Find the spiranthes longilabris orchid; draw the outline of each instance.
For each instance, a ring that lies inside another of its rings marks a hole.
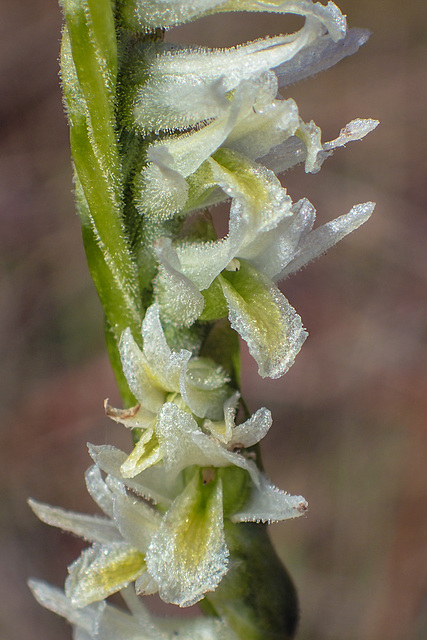
[[[228,466],[233,463],[233,458],[223,460],[215,449],[199,452],[193,442],[175,439],[171,444],[183,448],[189,455],[196,451],[192,464],[186,464],[185,478],[159,464],[129,479],[120,472],[127,455],[111,446],[91,447],[91,454],[97,464],[85,474],[88,491],[107,517],[91,516],[69,512],[30,500],[31,506],[40,519],[49,524],[71,532],[93,543],[70,567],[64,590],[72,605],[80,607],[103,599],[134,581],[137,593],[159,593],[163,600],[182,606],[190,606],[216,587],[228,568],[228,551],[224,533],[224,517],[234,523],[243,522],[279,521],[301,515],[307,509],[307,502],[300,496],[291,496],[277,489],[253,464],[251,479],[245,470],[236,476],[229,473]],[[208,458],[210,453],[216,465],[201,470],[195,467]],[[102,478],[101,469],[107,472],[106,480]]]
[[[262,377],[277,378],[287,373],[307,336],[301,319],[276,284],[313,260],[366,221],[375,206],[369,202],[354,206],[350,212],[314,229],[315,209],[306,198],[294,203],[276,175],[303,162],[307,173],[316,173],[334,150],[367,135],[379,123],[358,117],[342,128],[336,139],[322,143],[320,128],[313,122],[303,122],[294,99],[279,94],[295,82],[326,69],[357,50],[369,37],[365,30],[348,30],[346,19],[332,1],[326,5],[308,0],[81,0],[61,0],[65,21],[60,61],[74,164],[77,204],[89,266],[105,312],[107,344],[125,408],[115,408],[105,401],[106,415],[132,431],[133,450],[124,452],[110,445],[88,446],[94,465],[86,474],[87,489],[104,515],[96,516],[74,513],[31,500],[31,507],[42,521],[84,538],[90,545],[70,567],[64,592],[34,580],[30,585],[38,602],[69,620],[78,640],[182,639],[191,640],[269,640],[294,637],[298,616],[295,588],[267,538],[265,524],[305,514],[308,504],[302,496],[286,494],[271,483],[262,467],[259,443],[273,425],[270,411],[262,406],[251,415],[240,393],[239,334],[246,342]],[[225,50],[164,43],[163,30],[207,15],[238,11],[300,14],[306,21],[297,33],[264,38]],[[158,620],[149,615],[138,596],[156,593],[166,602],[185,607],[200,602],[208,616],[187,622]],[[231,203],[226,236],[217,237],[211,207],[225,200]],[[121,592],[127,611],[105,603],[110,595]]]

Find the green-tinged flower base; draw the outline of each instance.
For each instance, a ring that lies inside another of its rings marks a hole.
[[[287,571],[276,554],[268,535],[266,526],[257,524],[233,524],[228,522],[225,526],[226,541],[230,551],[230,569],[216,591],[207,595],[200,605],[206,613],[217,615],[229,625],[239,638],[246,640],[289,640],[295,636],[299,617],[297,594],[293,583]]]

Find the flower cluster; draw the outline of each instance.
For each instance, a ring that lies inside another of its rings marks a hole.
[[[348,213],[314,230],[315,209],[306,198],[294,203],[275,175],[302,162],[307,172],[316,172],[334,149],[364,136],[378,124],[373,120],[352,120],[332,142],[322,143],[320,130],[313,122],[304,123],[293,100],[281,97],[278,90],[324,69],[356,51],[368,38],[363,30],[347,30],[346,19],[332,1],[324,5],[307,0],[128,0],[118,4],[116,19],[124,34],[137,33],[121,72],[120,101],[122,130],[141,142],[137,169],[129,171],[128,189],[141,220],[139,255],[154,263],[150,300],[145,305],[141,336],[131,326],[122,333],[118,346],[122,375],[137,404],[122,410],[105,404],[106,415],[133,431],[135,446],[129,455],[108,445],[89,447],[94,466],[85,475],[88,491],[105,516],[75,514],[34,501],[30,505],[41,520],[84,538],[90,545],[70,567],[64,593],[34,581],[31,586],[40,602],[71,621],[79,638],[140,638],[142,624],[145,638],[175,638],[173,628],[150,618],[134,594],[158,593],[164,601],[186,607],[214,591],[231,567],[227,527],[245,522],[272,522],[304,514],[308,503],[300,496],[291,496],[272,485],[257,463],[256,446],[269,430],[273,419],[266,407],[242,418],[237,367],[227,365],[202,343],[214,326],[223,321],[245,340],[262,377],[279,378],[290,368],[307,335],[300,318],[276,284],[321,254],[368,219],[373,209],[373,203],[358,204]],[[306,24],[295,34],[261,39],[229,50],[167,45],[156,37],[157,31],[209,14],[230,11],[264,11],[300,14]],[[185,623],[179,632],[182,638],[232,638],[234,633],[219,620]],[[218,239],[207,207],[230,199],[228,233]],[[65,14],[71,25],[74,12],[84,9],[90,34],[99,19],[87,0],[63,0]],[[103,602],[109,595],[121,591],[131,613],[124,613]],[[107,65],[105,32],[93,40],[100,66]],[[73,67],[63,70],[64,84],[71,75],[75,84],[83,81]],[[66,62],[75,53],[65,34]],[[102,153],[94,143],[95,158]]]
[[[273,486],[250,458],[236,451],[251,448],[266,434],[271,425],[271,413],[263,408],[237,426],[233,420],[240,395],[227,389],[225,373],[211,362],[193,356],[184,349],[177,353],[168,348],[160,322],[158,305],[154,305],[147,310],[142,327],[144,346],[142,352],[128,331],[124,334],[121,345],[123,367],[129,386],[140,403],[129,410],[118,410],[106,405],[108,415],[128,427],[142,429],[142,435],[130,456],[110,446],[89,447],[96,465],[87,473],[87,490],[109,519],[73,514],[31,500],[31,507],[44,522],[70,531],[93,543],[70,568],[65,591],[75,607],[103,599],[134,581],[138,593],[159,593],[163,600],[182,606],[192,605],[214,589],[227,571],[229,556],[224,534],[224,518],[237,522],[277,521],[300,515],[308,507],[302,496],[290,496]],[[108,475],[103,481],[101,470]]]

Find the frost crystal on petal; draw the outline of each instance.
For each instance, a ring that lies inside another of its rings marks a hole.
[[[228,560],[228,552],[225,542],[223,527],[222,502],[222,490],[220,481],[204,486],[200,475],[196,474],[185,490],[172,505],[151,543],[146,559],[149,572],[159,584],[159,594],[165,601],[184,606],[189,606],[200,600],[205,592],[214,590],[227,570]]]

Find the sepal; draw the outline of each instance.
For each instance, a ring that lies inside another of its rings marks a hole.
[[[298,352],[307,336],[299,316],[276,286],[264,276],[253,268],[249,263],[242,261],[240,270],[236,273],[224,272],[220,280],[229,309],[229,316],[231,325],[247,343],[251,354],[257,362],[259,374],[263,377],[279,378],[291,367]]]
[[[102,600],[126,586],[133,581],[144,571],[146,566],[143,554],[123,541],[106,545],[94,545],[82,552],[80,556],[69,568],[69,574],[65,583],[65,593],[74,607],[82,607],[94,602]]]
[[[197,472],[185,490],[174,502],[168,511],[150,545],[146,558],[148,570],[159,585],[159,595],[163,600],[182,606],[190,606],[200,600],[207,591],[213,591],[226,573],[228,564],[228,552],[225,542],[223,523],[222,488],[220,479],[204,484],[202,472]]]

